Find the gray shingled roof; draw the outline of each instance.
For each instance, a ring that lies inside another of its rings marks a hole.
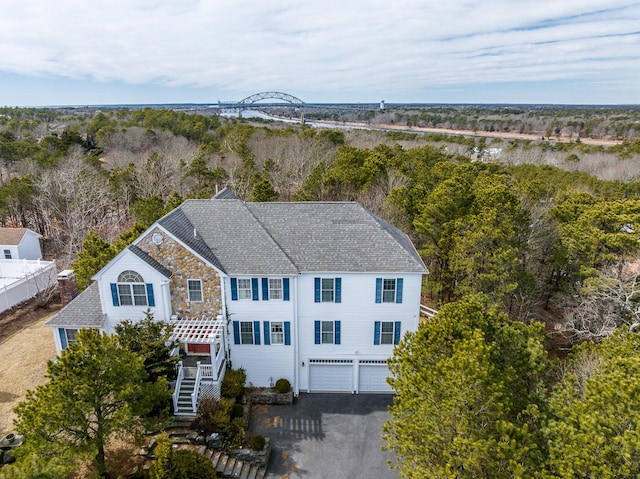
[[[144,251],[134,245],[129,245],[128,249],[152,267],[161,274],[167,278],[171,278],[173,273],[166,268]]]
[[[245,203],[239,200],[216,199],[212,200],[189,200],[159,222],[177,237],[192,239],[194,227],[200,242],[199,250],[215,257],[221,265],[220,269],[228,274],[296,274],[303,272],[403,272],[426,273],[426,269],[408,236],[356,203],[330,202],[269,203]]]
[[[98,285],[94,282],[50,320],[45,323],[45,326],[54,327],[60,327],[76,329],[87,328],[101,328],[104,323],[104,316],[101,307]]]
[[[225,187],[215,195],[212,199],[239,199],[232,190],[227,187]]]
[[[425,273],[426,269],[409,238],[405,234],[376,216],[357,203],[335,202],[299,202],[295,203],[247,203],[250,210],[301,271],[308,272],[407,272]]]
[[[252,214],[245,203],[239,200],[214,199],[216,200],[194,200],[186,201],[180,208],[196,229],[197,233],[211,248],[213,253],[219,260],[225,272],[229,274],[276,274],[285,275],[298,274],[299,270]]]
[[[194,233],[195,226],[184,213],[183,207],[179,207],[158,221],[159,224],[174,235],[182,242],[206,260],[222,271],[225,271],[219,260],[212,250],[203,239],[201,235]]]

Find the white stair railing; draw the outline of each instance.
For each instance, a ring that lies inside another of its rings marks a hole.
[[[200,386],[200,382],[202,378],[202,369],[200,361],[196,362],[197,370],[193,392],[191,393],[192,411],[197,412],[198,397]]]
[[[427,318],[433,318],[438,312],[438,311],[425,305],[421,304],[420,305],[420,315]]]
[[[182,361],[179,361],[177,365],[178,367],[178,372],[175,385],[174,391],[172,395],[174,411],[178,411],[178,401],[181,384],[184,377],[184,370]]]

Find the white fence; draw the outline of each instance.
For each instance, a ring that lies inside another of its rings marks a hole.
[[[57,279],[57,270],[55,261],[27,260],[0,260],[0,312],[3,312],[22,302],[32,298],[41,293],[45,293],[50,288],[55,286]]]

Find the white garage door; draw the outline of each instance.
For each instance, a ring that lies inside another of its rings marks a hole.
[[[361,361],[359,365],[359,392],[393,392],[393,391],[386,381],[389,374],[386,361]]]
[[[353,361],[349,360],[310,360],[309,363],[310,368],[309,373],[309,387],[310,391],[319,392],[351,392],[354,390],[353,385]]]

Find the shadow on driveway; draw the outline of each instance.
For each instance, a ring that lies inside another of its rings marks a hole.
[[[263,435],[272,439],[274,445],[267,478],[272,479],[284,477],[288,479],[304,478],[359,479],[397,479],[399,473],[388,470],[386,460],[393,457],[390,452],[382,452],[381,427],[389,417],[387,409],[392,402],[392,395],[342,394],[300,394],[292,406],[265,406],[259,405],[254,407],[250,426],[251,433]]]

